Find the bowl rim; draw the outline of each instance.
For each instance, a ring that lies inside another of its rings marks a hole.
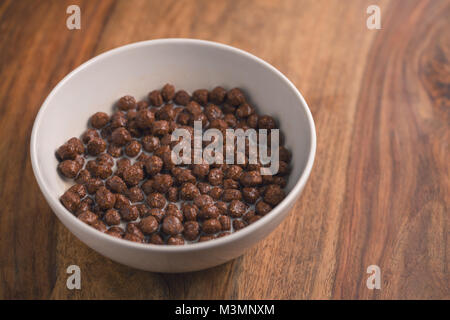
[[[217,42],[197,39],[181,38],[166,38],[141,41],[121,46],[102,53],[83,63],[68,74],[54,87],[41,106],[38,112],[33,125],[30,143],[30,151],[32,167],[35,177],[42,192],[52,210],[59,219],[59,212],[65,215],[85,233],[89,234],[93,237],[99,237],[118,245],[147,251],[168,252],[184,252],[209,249],[215,247],[219,247],[229,242],[234,242],[244,238],[287,209],[295,200],[307,182],[313,166],[316,150],[316,133],[314,121],[310,110],[303,96],[291,81],[275,67],[258,57],[243,50]],[[77,218],[62,205],[57,196],[53,195],[43,178],[38,163],[36,138],[46,110],[52,98],[65,83],[69,81],[74,75],[100,60],[127,50],[154,45],[163,44],[186,44],[213,47],[246,57],[268,69],[272,72],[292,90],[300,101],[299,106],[305,112],[309,126],[310,134],[310,150],[305,168],[292,189],[283,200],[268,214],[238,232],[234,232],[225,237],[217,238],[210,241],[200,242],[178,246],[158,245],[147,243],[139,243],[113,237],[89,226]]]

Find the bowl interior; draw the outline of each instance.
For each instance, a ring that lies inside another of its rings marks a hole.
[[[226,46],[204,41],[173,39],[138,43],[112,50],[89,61],[70,74],[54,89],[45,102],[36,121],[32,143],[35,170],[41,185],[50,195],[55,205],[64,210],[58,199],[70,185],[70,181],[64,181],[57,172],[57,161],[54,154],[56,149],[71,137],[79,137],[86,129],[88,119],[95,112],[102,111],[112,114],[113,104],[123,95],[130,94],[139,99],[145,98],[149,91],[161,87],[166,83],[173,83],[177,89],[184,89],[191,92],[199,88],[211,89],[218,85],[228,89],[235,87],[241,87],[261,114],[269,114],[277,119],[284,137],[285,145],[293,152],[292,171],[287,188],[289,192],[298,181],[306,166],[311,153],[314,130],[310,121],[310,114],[302,98],[286,78],[265,62],[245,52]]]

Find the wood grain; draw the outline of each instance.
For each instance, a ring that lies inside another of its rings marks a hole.
[[[382,30],[368,30],[366,9],[373,1],[232,0],[100,1],[0,1],[0,299],[77,299],[81,298],[146,299],[343,299],[450,299],[449,258],[449,221],[450,189],[449,159],[450,121],[450,5],[448,1],[375,1],[381,9]],[[171,275],[142,272],[115,263],[93,252],[63,227],[50,210],[36,184],[29,159],[29,141],[33,121],[43,100],[64,75],[95,55],[126,43],[164,37],[187,37],[218,41],[244,49],[270,62],[291,79],[308,101],[316,123],[318,137],[316,162],[310,179],[294,210],[276,231],[240,258],[215,268],[195,273]],[[66,9],[69,4],[79,4],[82,14],[82,29],[71,31],[65,27]],[[82,290],[69,291],[66,287],[66,267],[73,263],[82,269]],[[368,290],[366,268],[373,264],[380,266],[382,273],[382,290]]]

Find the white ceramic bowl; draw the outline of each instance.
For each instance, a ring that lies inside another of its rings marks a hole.
[[[314,123],[306,102],[294,85],[280,72],[264,61],[244,51],[228,46],[212,42],[187,39],[161,39],[130,44],[104,53],[88,61],[67,75],[52,91],[43,104],[35,120],[31,140],[31,161],[36,179],[49,205],[66,227],[83,242],[99,253],[115,261],[139,269],[158,272],[185,272],[203,269],[218,265],[237,257],[266,236],[277,227],[289,212],[301,193],[312,169],[316,147],[316,139]],[[143,99],[151,89],[159,88],[167,82],[189,91],[201,88],[211,89],[218,85],[228,88],[240,87],[248,94],[251,102],[256,105],[260,113],[270,114],[278,120],[285,137],[285,144],[292,152],[292,171],[287,188],[289,192],[286,198],[267,215],[249,226],[228,236],[211,241],[180,246],[162,246],[135,243],[106,235],[83,223],[62,206],[59,198],[69,186],[58,174],[55,150],[69,138],[80,135],[85,130],[88,119],[94,112],[101,111],[111,113],[113,102],[127,93]]]

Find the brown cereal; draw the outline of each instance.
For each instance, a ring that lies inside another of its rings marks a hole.
[[[77,209],[80,203],[80,198],[78,194],[74,192],[70,191],[66,191],[61,197],[60,200],[63,205],[71,212],[74,213]]]
[[[96,191],[95,196],[95,200],[100,209],[105,210],[107,210],[113,208],[115,203],[115,195],[110,192],[106,187],[102,186]]]
[[[142,139],[142,144],[145,151],[149,152],[153,152],[160,147],[160,141],[158,137],[152,136],[144,136]]]
[[[138,141],[134,140],[127,144],[124,150],[125,150],[125,154],[129,157],[131,157],[131,158],[136,156],[140,153],[142,146]]]
[[[192,99],[201,105],[205,106],[208,102],[208,94],[209,96],[208,90],[204,89],[197,89],[199,90],[195,90],[192,95]]]
[[[261,200],[257,202],[255,206],[256,213],[263,216],[270,212],[272,208],[269,204]]]
[[[163,103],[163,98],[160,91],[158,90],[154,90],[149,93],[148,98],[152,106],[160,107]]]
[[[238,106],[243,103],[245,102],[245,97],[241,90],[238,88],[234,88],[227,92],[227,101],[233,106]]]
[[[138,223],[134,222],[132,222],[127,224],[126,231],[129,234],[131,234],[139,238],[144,239],[144,235],[140,228],[139,229]]]
[[[123,205],[119,210],[121,216],[124,221],[132,221],[136,220],[139,216],[139,211],[137,207],[133,205]]]
[[[122,238],[124,234],[124,230],[122,228],[118,227],[110,227],[106,232],[106,234],[110,235],[117,238]]]
[[[200,218],[205,219],[217,218],[220,214],[220,212],[217,206],[213,204],[203,206],[200,210],[199,215]]]
[[[180,90],[176,92],[174,99],[174,101],[176,104],[185,106],[189,103],[190,99],[190,98],[189,94],[185,91],[184,90]]]
[[[166,216],[163,220],[162,226],[162,231],[165,233],[169,235],[176,235],[182,233],[184,229],[183,225],[177,217],[173,216]]]
[[[223,179],[224,175],[222,170],[217,168],[213,168],[215,169],[211,169],[208,175],[208,180],[211,185],[216,186],[222,184]]]
[[[222,104],[225,100],[227,93],[227,91],[223,88],[219,86],[217,87],[215,87],[210,93],[209,97],[210,101],[216,104]]]
[[[149,211],[149,215],[153,216],[159,222],[157,223],[161,223],[161,222],[165,215],[165,213],[162,209],[158,208],[151,208]]]
[[[221,224],[218,219],[208,219],[203,222],[202,229],[206,234],[214,234],[222,230],[222,228]]]
[[[167,189],[167,200],[171,201],[172,202],[177,202],[178,200],[178,188],[176,187],[169,187],[171,188]]]
[[[138,127],[142,129],[146,129],[151,128],[152,125],[155,120],[155,116],[154,113],[147,109],[141,109],[143,110],[139,110],[136,116],[136,123]]]
[[[272,184],[273,185],[268,185],[265,191],[264,196],[264,201],[269,204],[273,206],[275,206],[281,202],[284,198],[285,197],[285,193],[282,188],[278,185]]]
[[[80,164],[77,162],[73,160],[63,160],[58,166],[58,168],[62,175],[63,175],[68,178],[72,179],[76,177],[81,168]]]
[[[254,108],[252,106],[247,103],[242,103],[236,110],[236,116],[239,118],[246,118],[255,112]]]
[[[123,179],[127,185],[132,186],[134,186],[138,184],[144,177],[144,173],[142,169],[142,168],[135,164],[130,166],[126,167],[123,173]]]
[[[237,231],[246,227],[247,226],[246,222],[245,222],[241,220],[234,220],[232,224],[233,224],[233,228],[236,232]]]
[[[140,237],[133,234],[131,234],[127,232],[124,236],[123,239],[130,241],[141,243],[143,242],[144,238],[140,238]]]
[[[122,156],[122,147],[114,145],[115,144],[109,144],[107,151],[111,156],[115,158],[120,158],[118,157]]]
[[[224,189],[238,189],[240,186],[238,181],[231,179],[226,179],[223,181],[223,185]]]
[[[127,191],[127,187],[125,183],[120,177],[116,176],[112,176],[112,177],[106,180],[106,187],[115,193],[124,193]]]
[[[100,187],[104,186],[104,184],[102,180],[98,178],[90,178],[87,184],[86,183],[87,192],[90,194],[95,194]]]
[[[197,206],[193,204],[185,203],[182,206],[182,210],[185,220],[190,221],[196,221],[197,219],[198,214],[199,210]]]
[[[112,140],[113,143],[118,146],[123,146],[130,142],[132,138],[131,135],[127,129],[123,127],[119,127],[113,131],[111,136]]]
[[[127,95],[120,98],[117,105],[120,110],[125,111],[136,108],[136,102],[135,98],[129,95]]]
[[[173,85],[169,84],[165,84],[161,91],[161,94],[165,102],[170,102],[175,96],[175,88]]]
[[[152,234],[149,239],[149,243],[157,245],[161,245],[164,244],[164,240],[162,238],[159,234]]]
[[[207,205],[213,205],[214,203],[214,201],[212,197],[208,195],[205,194],[197,196],[194,200],[194,204],[200,208],[201,208]]]
[[[167,241],[167,244],[170,245],[184,245],[184,238],[180,235],[176,235],[178,236],[170,236]]]
[[[162,193],[166,193],[168,190],[173,184],[173,179],[171,175],[167,174],[157,174],[157,175],[153,177],[154,185],[153,183],[153,188],[157,191]]]
[[[90,155],[95,156],[99,155],[99,154],[104,152],[106,149],[106,143],[103,139],[96,137],[95,137],[91,139],[90,140],[87,145],[87,150]]]
[[[234,200],[242,200],[242,193],[240,190],[234,189],[225,189],[222,196],[222,200],[226,202],[230,202]]]
[[[73,192],[74,192],[79,195],[80,198],[83,198],[87,195],[86,191],[86,187],[84,185],[80,184],[76,184],[74,185],[67,190]]]
[[[247,203],[254,204],[256,201],[260,196],[258,189],[253,187],[245,187],[247,188],[243,188],[242,191],[243,198]]]
[[[96,129],[100,129],[107,125],[109,121],[109,115],[103,112],[98,112],[91,116],[90,121],[91,126]]]
[[[264,116],[259,117],[258,122],[258,128],[261,129],[275,129],[276,127],[276,123],[274,119],[270,116],[266,115],[262,115]]]
[[[145,235],[146,234],[151,234],[157,231],[158,230],[159,224],[155,217],[150,215],[142,219],[139,223],[139,227]]]
[[[208,194],[215,200],[217,200],[221,199],[222,195],[223,195],[224,191],[221,187],[213,187],[209,192]]]
[[[239,200],[232,200],[228,208],[228,210],[231,216],[235,218],[240,217],[244,214],[248,207],[245,203]]]
[[[226,231],[230,230],[231,226],[231,221],[230,217],[225,215],[221,215],[220,217],[219,215],[219,221],[221,226],[221,230]]]
[[[213,187],[208,183],[204,182],[199,182],[198,181],[197,186],[201,194],[207,194],[211,191]]]
[[[183,234],[186,239],[190,241],[191,241],[195,240],[198,236],[200,232],[200,227],[198,222],[196,221],[188,221],[184,223],[184,229]]]
[[[243,186],[248,187],[252,187],[259,186],[262,182],[262,177],[260,173],[261,172],[254,170],[256,171],[251,171],[245,172],[241,175],[240,180],[240,182]]]
[[[163,194],[155,192],[148,195],[146,200],[148,205],[152,208],[164,208],[165,204],[166,204],[166,200]]]
[[[183,200],[192,200],[201,194],[198,188],[192,183],[188,182],[183,184],[180,189],[180,198]]]
[[[97,130],[93,129],[87,129],[83,134],[81,138],[82,138],[83,143],[87,144],[91,139],[97,137],[97,138],[100,137],[100,136]]]
[[[84,211],[84,212],[79,215],[78,214],[78,219],[89,225],[92,225],[95,221],[99,220],[98,219],[97,215],[90,211]]]
[[[105,214],[104,219],[107,225],[116,225],[120,224],[121,218],[121,217],[118,211],[114,209],[108,209]]]
[[[193,90],[192,99],[184,89],[176,92],[173,85],[167,84],[160,90],[152,90],[148,96],[150,103],[144,100],[138,102],[131,96],[123,96],[117,103],[118,110],[110,116],[103,112],[94,113],[89,119],[90,128],[83,133],[80,139],[72,138],[57,149],[58,169],[63,176],[75,180],[76,184],[70,187],[60,198],[61,203],[78,218],[93,227],[112,236],[142,243],[177,245],[183,245],[185,241],[202,242],[229,235],[232,231],[237,231],[258,220],[284,199],[288,175],[290,171],[291,152],[284,146],[279,146],[279,171],[274,175],[260,175],[261,163],[249,164],[251,157],[248,137],[245,153],[238,153],[236,146],[226,146],[215,155],[224,158],[230,152],[234,153],[236,164],[205,163],[176,166],[172,159],[171,150],[182,140],[172,141],[171,133],[179,127],[194,135],[194,121],[201,121],[204,130],[211,128],[219,129],[226,138],[226,129],[277,129],[276,119],[268,115],[259,115],[254,107],[248,103],[242,91],[236,87],[228,91],[221,87],[216,87],[210,92],[205,89]],[[126,221],[126,232],[117,225]],[[215,141],[204,141],[201,146],[205,147]],[[254,204],[254,211],[248,208]],[[191,151],[192,161],[195,155]],[[88,160],[87,156],[95,156]]]
[[[137,186],[134,186],[126,191],[126,194],[128,198],[129,198],[131,202],[141,202],[144,200],[144,196],[145,197],[143,192],[142,189]]]
[[[216,238],[214,235],[203,235],[205,236],[201,236],[198,241],[199,242],[203,242],[212,240]]]

